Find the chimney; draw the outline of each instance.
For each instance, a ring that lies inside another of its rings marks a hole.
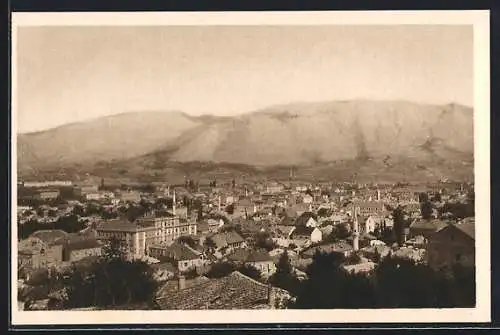
[[[267,287],[268,300],[268,304],[271,309],[275,309],[276,308],[275,303],[276,305],[276,293],[274,287],[270,284],[268,284]]]
[[[180,291],[186,288],[186,286],[185,277],[183,275],[179,275],[178,278],[178,290]]]

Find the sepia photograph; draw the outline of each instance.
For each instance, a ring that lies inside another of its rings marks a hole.
[[[11,224],[12,314],[19,324],[60,323],[97,323],[368,322],[469,322],[490,320],[489,107],[488,12],[441,12],[383,13],[379,12],[293,13],[26,13],[13,15],[12,40],[12,220]]]

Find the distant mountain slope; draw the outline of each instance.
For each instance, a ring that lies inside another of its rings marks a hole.
[[[201,128],[186,141],[173,145],[178,148],[170,154],[169,159],[177,161],[206,161],[239,163],[253,165],[264,165],[289,164],[302,165],[323,163],[343,159],[363,159],[381,157],[387,155],[429,160],[433,155],[445,159],[471,154],[473,150],[473,135],[472,110],[458,105],[432,106],[400,102],[361,102],[311,104],[283,106],[237,117]]]
[[[19,169],[27,171],[31,168],[79,163],[92,164],[114,160],[125,166],[149,170],[161,170],[173,162],[206,162],[270,167],[280,165],[319,166],[342,160],[354,160],[358,162],[373,162],[367,165],[381,173],[397,166],[408,166],[406,174],[416,169],[430,175],[453,173],[473,161],[473,112],[471,108],[453,104],[439,106],[418,104],[407,102],[371,101],[348,101],[340,102],[301,103],[278,106],[234,117],[192,116],[178,112],[166,113],[156,112],[130,113],[98,119],[90,122],[73,124],[38,133],[20,135],[18,139]]]
[[[127,113],[96,119],[91,121],[71,124],[45,131],[19,135],[18,140],[18,159],[20,168],[30,168],[40,166],[105,161],[113,159],[119,159],[130,158],[141,155],[161,147],[184,132],[197,126],[196,121],[179,112],[144,112],[140,113]]]

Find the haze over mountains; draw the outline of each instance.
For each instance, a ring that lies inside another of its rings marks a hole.
[[[455,177],[472,174],[474,141],[472,108],[454,104],[437,106],[395,101],[337,101],[333,102],[299,103],[276,106],[266,109],[232,117],[204,116],[192,116],[182,112],[131,112],[63,126],[45,131],[17,135],[18,169],[22,177],[46,169],[62,168],[77,164],[91,169],[110,165],[140,169],[144,171],[161,171],[176,164],[195,162],[209,162],[213,164],[235,164],[267,168],[278,166],[329,167],[334,170],[338,162],[353,161],[358,170],[371,165],[370,173],[382,172],[392,169],[396,173],[406,174],[415,169],[430,177]],[[398,170],[397,165],[406,167]]]

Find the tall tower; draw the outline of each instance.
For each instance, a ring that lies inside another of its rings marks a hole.
[[[380,190],[377,190],[377,201],[380,201],[381,199],[381,194]]]
[[[221,197],[219,194],[218,199],[218,210],[220,213],[221,209]]]
[[[354,207],[353,216],[354,216],[353,235],[353,247],[354,251],[357,251],[359,248],[359,226],[357,212],[357,207]]]
[[[176,193],[174,188],[173,193],[173,205],[172,213],[175,217],[176,213]]]

